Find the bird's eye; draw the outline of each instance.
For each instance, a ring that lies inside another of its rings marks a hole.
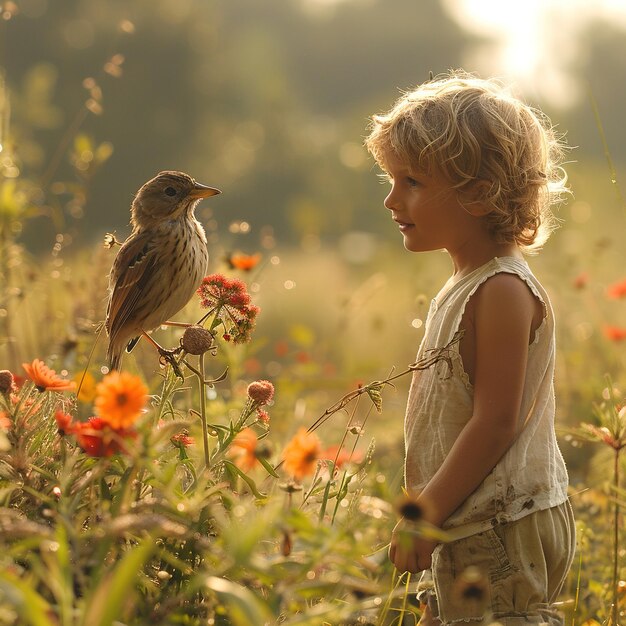
[[[172,197],[176,195],[177,193],[176,189],[170,186],[166,188],[165,187],[164,193],[169,196]]]

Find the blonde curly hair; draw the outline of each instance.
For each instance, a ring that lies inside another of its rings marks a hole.
[[[433,78],[412,91],[403,94],[387,113],[372,116],[369,135],[364,144],[384,171],[387,155],[393,154],[414,171],[436,172],[444,176],[459,193],[460,199],[473,181],[484,180],[490,184],[479,186],[482,195],[478,198],[492,209],[485,217],[494,240],[500,243],[517,243],[524,252],[531,252],[540,248],[558,224],[551,210],[568,192],[566,174],[562,167],[565,145],[545,114],[512,96],[502,83],[494,79],[484,80],[462,71],[455,71]]]

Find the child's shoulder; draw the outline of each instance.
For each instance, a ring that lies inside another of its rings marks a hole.
[[[545,305],[526,279],[517,273],[506,271],[502,271],[494,274],[482,282],[469,301],[466,312],[473,318],[474,323],[480,323],[487,326],[501,326],[504,322],[506,326],[517,323],[526,325],[530,319],[532,328],[537,328],[545,315]]]

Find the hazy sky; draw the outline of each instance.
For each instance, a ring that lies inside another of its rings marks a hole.
[[[625,53],[626,49],[626,0],[497,0],[442,0],[453,16],[468,29],[497,39],[497,51],[490,45],[478,51],[475,58],[468,59],[467,68],[490,73],[516,81],[522,89],[560,105],[568,105],[582,95],[582,86],[576,84],[565,69],[567,63],[581,53],[578,44],[580,30],[591,18],[600,17],[625,27]]]

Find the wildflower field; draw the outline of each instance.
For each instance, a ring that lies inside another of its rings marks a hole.
[[[413,624],[420,614],[414,595],[415,577],[395,573],[385,554],[391,530],[405,502],[401,500],[403,402],[420,333],[429,295],[446,272],[444,257],[409,259],[383,246],[368,266],[350,266],[335,251],[265,250],[243,268],[216,245],[212,273],[177,319],[193,324],[187,328],[164,328],[154,334],[165,347],[181,347],[174,367],[160,365],[158,352],[144,341],[124,360],[122,372],[107,373],[104,363],[105,341],[97,336],[106,294],[106,272],[115,252],[98,243],[74,254],[33,257],[18,242],[8,242],[3,265],[10,281],[4,285],[1,391],[0,514],[0,624]],[[559,366],[557,378],[561,443],[572,477],[571,497],[578,517],[579,553],[562,598],[562,608],[571,624],[618,623],[625,608],[623,447],[626,442],[619,327],[624,287],[619,274],[593,275],[597,266],[575,267],[547,250],[532,264],[550,287],[556,309],[561,313]],[[465,593],[472,602],[481,582],[470,579]],[[2,204],[4,234],[11,217]],[[585,253],[611,257],[611,248]]]
[[[196,294],[175,319],[180,325],[158,328],[152,337],[175,354],[166,360],[144,339],[124,358],[120,372],[106,368],[105,314],[109,273],[118,245],[129,232],[126,213],[111,233],[82,226],[99,181],[105,180],[114,145],[98,137],[96,120],[108,116],[102,89],[122,77],[126,58],[117,51],[83,81],[57,143],[48,150],[38,134],[55,115],[44,71],[33,73],[13,95],[0,75],[0,626],[349,625],[405,626],[417,623],[422,612],[415,596],[417,577],[396,572],[386,556],[391,530],[401,514],[413,518],[420,533],[445,541],[446,534],[424,522],[402,490],[404,404],[412,371],[446,359],[445,349],[421,362],[414,361],[431,298],[450,271],[444,254],[410,255],[389,222],[385,233],[372,228],[347,228],[332,239],[319,236],[317,206],[302,198],[288,209],[300,229],[298,239],[281,239],[279,225],[261,216],[252,221],[232,207],[220,213],[219,200],[203,203],[197,213],[209,236],[210,269]],[[626,625],[626,359],[626,256],[622,245],[626,214],[619,167],[613,163],[598,119],[597,134],[606,147],[607,163],[581,161],[568,167],[575,196],[561,209],[562,227],[530,265],[549,291],[557,319],[557,430],[570,475],[578,538],[577,557],[559,602],[567,625]],[[359,196],[362,214],[383,214],[384,189],[373,186],[374,173],[360,150],[358,139],[342,146],[347,182],[376,193]],[[223,176],[245,175],[244,148],[224,142]],[[470,574],[456,591],[469,603],[484,601],[485,580]],[[15,2],[1,3],[0,18],[8,23],[17,14]],[[123,37],[135,34],[134,22],[123,19],[116,27]],[[333,208],[332,223],[348,218]],[[252,142],[256,127],[250,123],[244,129]],[[129,201],[135,189],[123,189]]]

